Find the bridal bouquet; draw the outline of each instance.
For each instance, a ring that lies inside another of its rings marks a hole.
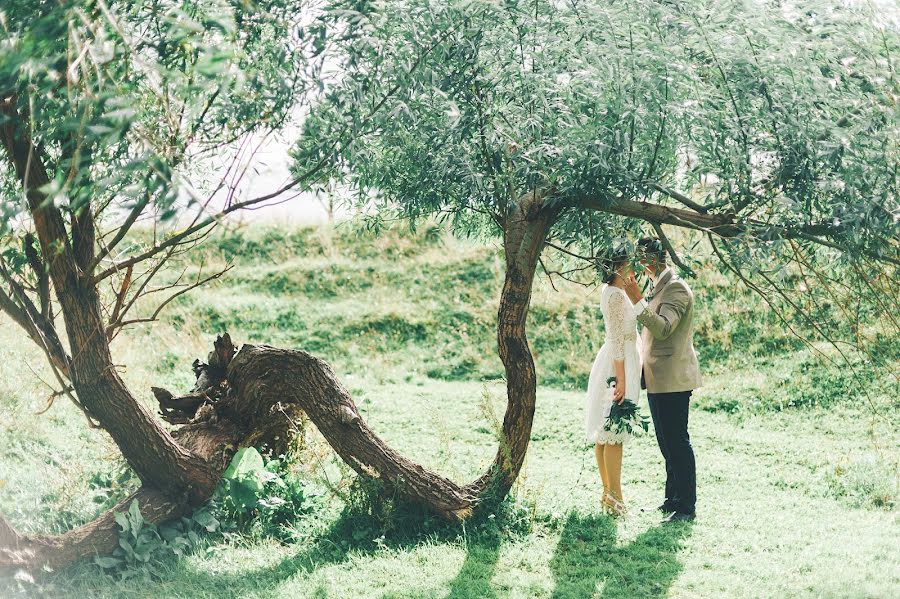
[[[641,429],[645,433],[649,431],[649,420],[641,412],[637,404],[629,399],[625,399],[621,404],[613,402],[609,414],[604,425],[604,430],[617,434],[626,433],[633,435],[637,435]],[[609,377],[607,380],[607,385],[612,395],[615,377]]]

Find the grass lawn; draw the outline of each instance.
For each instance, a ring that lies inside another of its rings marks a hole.
[[[627,445],[623,479],[630,515],[617,521],[599,513],[600,483],[591,449],[582,444],[582,378],[589,367],[600,326],[585,297],[568,288],[555,296],[543,286],[536,291],[533,330],[541,386],[530,450],[513,499],[499,511],[457,528],[435,523],[411,533],[402,520],[352,518],[329,486],[345,494],[350,476],[311,430],[297,470],[321,493],[284,543],[265,535],[212,534],[203,548],[153,564],[155,574],[122,580],[89,562],[28,578],[0,580],[0,596],[127,597],[332,597],[362,598],[467,597],[900,597],[900,525],[897,508],[898,431],[891,417],[875,419],[857,402],[845,399],[795,401],[798,387],[786,387],[787,371],[808,361],[804,352],[780,340],[777,352],[750,359],[749,340],[762,345],[752,317],[740,316],[746,341],[728,350],[734,360],[713,360],[725,341],[712,335],[719,327],[705,324],[700,340],[706,380],[691,412],[691,428],[698,464],[698,521],[689,525],[662,526],[653,508],[660,503],[665,471],[652,434]],[[476,477],[493,457],[497,444],[492,417],[502,418],[505,401],[502,383],[481,381],[497,368],[490,329],[497,283],[496,262],[469,248],[453,259],[442,247],[420,254],[402,241],[363,246],[372,256],[332,261],[348,271],[310,279],[309,273],[324,268],[321,256],[261,269],[251,261],[236,268],[230,281],[177,307],[164,324],[123,334],[112,349],[129,385],[149,403],[151,383],[181,390],[190,385],[189,360],[208,352],[211,331],[225,325],[239,340],[312,348],[330,360],[371,424],[396,450],[460,482]],[[62,397],[45,415],[35,415],[49,395],[38,379],[49,377],[38,350],[22,342],[12,324],[0,321],[0,508],[15,525],[31,531],[60,532],[89,519],[132,483],[122,477],[117,450],[103,433],[87,428],[80,413]],[[741,302],[718,296],[716,311],[697,315],[711,324]],[[397,254],[415,266],[427,262],[436,272],[398,268]],[[811,377],[802,392],[825,389],[823,381]],[[461,276],[465,293],[450,293]],[[475,350],[456,340],[469,335]],[[359,284],[344,288],[345,276]]]
[[[631,513],[619,522],[598,512],[599,481],[591,452],[580,444],[581,394],[541,389],[532,445],[517,496],[529,509],[526,530],[492,532],[457,530],[457,534],[395,543],[352,542],[345,547],[324,521],[321,532],[294,546],[264,540],[215,544],[196,554],[160,565],[161,576],[153,581],[118,581],[86,563],[38,581],[47,595],[110,597],[501,597],[895,597],[900,589],[900,529],[896,512],[852,507],[860,498],[850,494],[835,495],[835,472],[871,458],[874,450],[866,435],[865,420],[852,419],[842,410],[755,416],[746,419],[694,410],[691,424],[698,459],[699,519],[691,526],[662,526],[651,508],[659,503],[663,479],[662,462],[652,438],[638,439],[627,448],[624,477]],[[485,384],[423,380],[417,383],[376,383],[364,395],[365,415],[394,447],[461,481],[475,474],[492,456],[496,445],[482,411]],[[4,509],[13,501],[40,501],[35,489],[15,473],[23,468],[37,469],[58,494],[80,480],[49,482],[58,465],[23,458],[3,461],[2,476],[13,483],[4,495]],[[4,430],[3,453],[12,456],[15,436]],[[499,390],[487,387],[494,409],[502,409]]]

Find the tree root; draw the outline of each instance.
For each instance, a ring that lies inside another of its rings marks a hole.
[[[93,521],[60,535],[23,535],[15,531],[0,516],[0,569],[35,569],[42,567],[56,568],[78,560],[109,553],[118,545],[118,529],[114,517],[115,513],[125,511],[133,500],[138,500],[144,519],[149,522],[158,523],[182,516],[189,510],[188,502],[175,500],[155,491],[142,488]]]

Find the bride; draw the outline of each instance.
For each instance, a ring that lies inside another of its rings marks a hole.
[[[637,334],[637,323],[631,302],[623,288],[624,282],[632,272],[628,254],[618,253],[603,263],[605,285],[601,288],[600,305],[606,330],[604,343],[598,352],[592,366],[588,384],[585,419],[587,442],[593,444],[604,490],[601,500],[603,509],[617,516],[625,515],[625,507],[621,486],[621,472],[624,443],[631,437],[629,432],[611,432],[606,426],[613,401],[621,404],[626,398],[636,404],[639,398],[641,369],[640,339]],[[607,386],[607,380],[614,377],[616,385],[612,389]]]

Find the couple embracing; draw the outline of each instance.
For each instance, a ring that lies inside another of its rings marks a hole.
[[[641,389],[646,387],[649,406],[659,447],[664,458],[666,470],[665,501],[657,508],[666,515],[669,522],[694,520],[695,514],[696,486],[695,459],[688,432],[688,413],[691,394],[700,384],[699,365],[692,341],[693,294],[687,284],[667,266],[665,250],[657,239],[643,238],[638,242],[638,259],[653,282],[652,297],[648,300],[643,297],[632,267],[632,257],[621,252],[603,262],[605,284],[601,290],[600,305],[606,330],[604,342],[595,359],[590,373],[586,403],[586,433],[588,442],[593,444],[603,484],[602,508],[614,515],[624,515],[625,507],[621,486],[623,446],[639,428],[647,429],[647,424],[638,413],[637,403]],[[643,326],[642,336],[638,337],[637,322]]]

